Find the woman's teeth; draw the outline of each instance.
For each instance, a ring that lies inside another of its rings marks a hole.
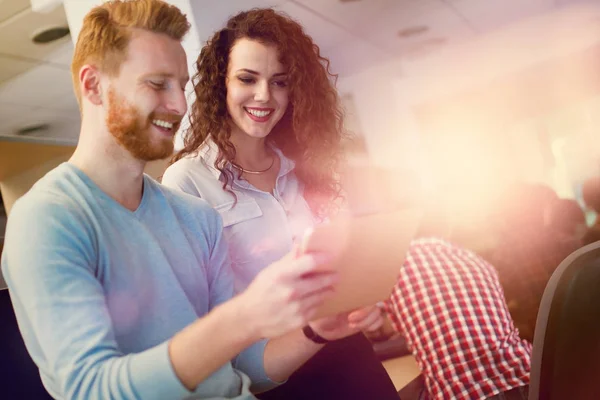
[[[260,118],[265,117],[272,113],[272,110],[265,111],[261,110],[246,109],[246,111],[254,116],[258,117]]]

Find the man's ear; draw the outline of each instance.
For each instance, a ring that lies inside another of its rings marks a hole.
[[[95,66],[89,65],[85,65],[80,69],[79,76],[80,88],[82,95],[82,99],[86,99],[95,105],[102,105],[102,89],[100,83],[100,74],[98,70]]]

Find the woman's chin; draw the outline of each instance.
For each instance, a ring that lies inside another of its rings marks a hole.
[[[252,138],[259,139],[263,139],[267,137],[269,135],[270,131],[271,130],[248,130],[243,132],[248,136]]]

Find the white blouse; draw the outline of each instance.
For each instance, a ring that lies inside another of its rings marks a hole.
[[[306,230],[314,225],[316,220],[303,196],[304,186],[297,178],[294,172],[295,163],[283,155],[279,149],[272,147],[280,159],[280,168],[273,193],[264,192],[256,188],[244,179],[237,179],[237,173],[232,174],[235,178],[230,187],[238,199],[234,207],[234,197],[223,188],[223,175],[214,165],[218,150],[214,142],[204,146],[197,154],[180,159],[165,171],[161,182],[165,185],[204,199],[216,209],[222,217],[225,237],[228,242],[233,271],[235,276],[235,292],[243,291],[260,271],[273,262],[278,260],[291,250],[293,243],[301,240]],[[230,163],[225,167],[234,171]]]

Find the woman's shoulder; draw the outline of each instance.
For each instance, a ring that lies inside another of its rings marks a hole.
[[[188,156],[181,159],[169,166],[164,172],[161,183],[165,186],[181,190],[186,193],[205,198],[214,196],[215,192],[220,193],[223,191],[221,182],[219,180],[220,171],[209,165],[200,155]]]
[[[163,177],[163,181],[177,181],[190,178],[188,177],[203,177],[207,178],[212,176],[215,179],[210,167],[204,159],[199,155],[188,155],[178,160],[169,166],[165,171]]]

